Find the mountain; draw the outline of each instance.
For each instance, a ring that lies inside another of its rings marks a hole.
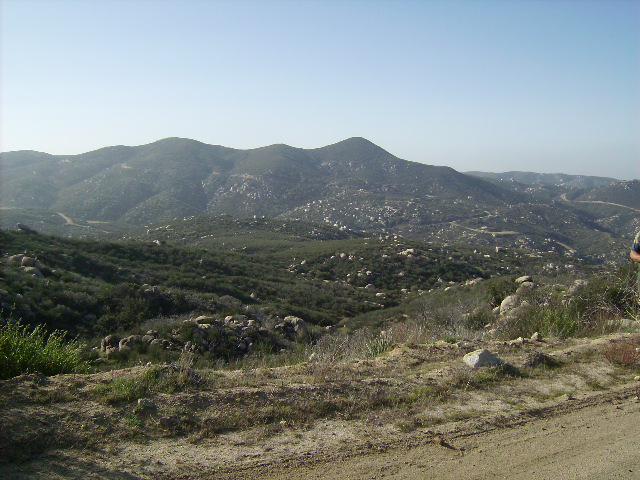
[[[438,167],[401,160],[365,139],[355,138],[317,149],[302,149],[279,145],[243,150],[210,145],[187,139],[171,138],[138,147],[109,147],[75,156],[50,155],[30,151],[1,154],[3,174],[3,206],[10,207],[51,209],[77,220],[117,221],[136,225],[205,213],[245,216],[297,216],[295,212],[319,201],[332,202],[338,197],[371,197],[371,206],[393,197],[455,199],[462,197],[472,197],[483,203],[517,199],[511,192],[446,167]],[[354,227],[366,227],[369,222],[354,222]]]
[[[578,175],[572,175],[557,173],[553,174],[515,171],[497,173],[476,171],[464,172],[470,175],[484,178],[498,180],[501,182],[515,182],[527,185],[539,185],[560,187],[572,189],[580,189],[596,187],[608,185],[618,181],[615,178]]]
[[[0,153],[2,169],[2,228],[11,228],[20,222],[45,233],[92,237],[112,236],[128,237],[127,229],[151,226],[157,231],[170,223],[176,234],[167,240],[182,242],[180,222],[202,216],[193,230],[195,237],[206,238],[226,223],[216,220],[221,214],[239,218],[270,218],[387,235],[399,235],[428,241],[557,252],[600,261],[602,252],[617,257],[626,247],[629,223],[602,216],[576,195],[589,195],[589,188],[577,190],[575,186],[609,182],[603,178],[521,173],[508,181],[480,178],[443,167],[402,160],[364,138],[352,138],[320,148],[302,149],[280,144],[242,150],[180,138],[169,138],[145,145],[108,147],[78,155],[54,155],[30,151]],[[250,226],[240,236],[250,237]],[[539,182],[524,184],[514,179]],[[316,227],[302,226],[305,231]]]

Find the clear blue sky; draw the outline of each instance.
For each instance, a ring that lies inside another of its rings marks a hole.
[[[138,145],[174,135],[237,148],[250,148],[279,143],[306,148],[324,146],[352,136],[363,136],[403,159],[467,170],[503,171],[517,170],[611,176],[624,179],[640,178],[640,1],[593,1],[457,0],[437,1],[269,1],[2,0],[1,151],[27,149],[59,154],[73,154],[115,144]]]

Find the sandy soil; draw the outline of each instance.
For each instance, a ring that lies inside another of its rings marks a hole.
[[[611,398],[607,396],[586,407],[579,404],[549,417],[506,428],[499,428],[475,434],[457,433],[450,436],[442,436],[424,445],[394,448],[382,453],[366,454],[308,465],[274,466],[247,471],[227,478],[304,479],[438,479],[442,480],[479,479],[636,479],[640,478],[640,402],[629,398]]]

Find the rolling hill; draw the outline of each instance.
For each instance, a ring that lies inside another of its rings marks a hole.
[[[278,144],[245,151],[181,138],[169,138],[146,145],[108,147],[78,155],[54,155],[30,151],[0,153],[2,168],[2,228],[12,228],[20,221],[43,233],[92,238],[127,236],[127,230],[172,224],[177,232],[181,220],[205,215],[198,225],[198,237],[209,236],[219,214],[241,218],[269,218],[331,226],[346,231],[366,231],[384,235],[397,234],[422,240],[556,252],[593,261],[603,261],[602,254],[618,257],[626,246],[632,221],[630,208],[640,208],[637,197],[615,193],[615,189],[633,188],[633,182],[608,183],[606,178],[516,172],[501,180],[464,174],[447,167],[427,165],[400,159],[364,138],[351,138],[322,148],[304,149]],[[626,197],[618,206],[601,204],[601,198],[617,199]],[[599,212],[603,206],[616,213]]]

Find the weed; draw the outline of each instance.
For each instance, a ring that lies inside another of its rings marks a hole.
[[[392,346],[392,335],[388,331],[383,331],[376,337],[372,338],[365,343],[365,351],[368,357],[375,357],[380,355],[390,350]]]
[[[436,399],[443,399],[446,395],[446,390],[441,386],[433,384],[434,385],[420,385],[413,387],[409,394],[404,399],[406,403],[413,404],[427,404],[432,402]]]
[[[97,395],[108,403],[115,403],[123,401],[130,401],[159,393],[174,393],[185,389],[191,386],[200,386],[204,381],[201,376],[189,369],[183,369],[176,365],[165,367],[155,366],[147,369],[138,375],[117,377],[105,384],[99,386],[96,390]]]
[[[612,342],[601,350],[601,352],[608,361],[616,365],[625,367],[640,366],[640,352],[637,350],[640,346],[640,337],[635,337],[635,338],[619,341]]]
[[[48,335],[42,326],[38,326],[31,330],[19,323],[10,323],[0,326],[0,379],[7,379],[21,374],[37,372],[46,375],[86,371],[88,367],[81,354],[84,346],[76,340],[69,341],[65,339],[65,332],[56,330]]]
[[[592,390],[597,391],[602,391],[607,389],[607,387],[603,385],[599,382],[595,380],[588,380],[586,383],[588,387]]]
[[[125,423],[132,427],[141,428],[145,425],[143,421],[137,414],[133,413],[125,413],[122,418]]]

